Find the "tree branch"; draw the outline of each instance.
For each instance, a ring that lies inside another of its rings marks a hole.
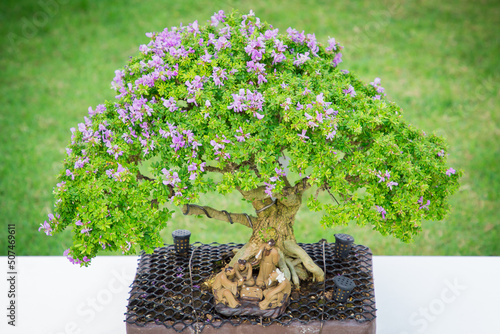
[[[151,178],[150,178],[142,174],[138,171],[136,176],[137,178],[137,180],[145,180],[153,182],[156,180]]]
[[[307,181],[310,177],[305,177],[296,182],[294,186],[285,187],[281,193],[273,193],[273,197],[280,199],[288,196],[297,194],[302,193],[310,188],[311,186]],[[264,186],[258,186],[260,187],[247,191],[243,191],[240,187],[236,187],[239,192],[247,199],[252,201],[257,200],[261,200],[271,197],[263,191],[267,188]]]
[[[297,181],[293,187],[288,187],[284,188],[281,194],[276,194],[277,198],[287,197],[288,196],[292,195],[301,194],[310,188],[312,186],[307,182],[309,178],[310,177],[305,177]]]
[[[224,170],[221,169],[216,167],[210,166],[205,166],[204,169],[205,170],[209,172],[217,172],[222,174],[223,172],[224,174]]]
[[[269,196],[264,192],[266,188],[265,186],[260,186],[257,188],[247,191],[242,190],[238,185],[236,189],[241,193],[244,198],[250,201],[263,200],[269,198]]]
[[[230,213],[224,210],[220,211],[207,206],[203,206],[193,205],[188,204],[183,206],[181,210],[184,215],[204,215],[209,218],[213,218],[218,220],[225,221],[231,223],[238,223],[253,229],[253,223],[257,221],[257,218],[246,214],[242,214]]]
[[[325,185],[325,187],[327,191],[332,198],[333,199],[334,199],[338,206],[339,205],[340,205],[338,201],[335,197],[330,191],[330,188]]]
[[[283,177],[282,175],[283,180],[284,180],[286,188],[287,187],[291,187],[291,185],[287,177],[286,176],[285,174]]]

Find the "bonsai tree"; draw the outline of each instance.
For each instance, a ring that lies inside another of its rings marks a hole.
[[[55,192],[55,211],[39,228],[49,235],[71,228],[73,232],[73,244],[65,253],[73,263],[85,265],[103,249],[130,252],[137,246],[149,252],[162,244],[160,233],[173,213],[172,206],[180,206],[185,215],[200,215],[246,226],[253,230],[250,239],[235,255],[233,263],[239,259],[253,259],[263,241],[274,239],[280,254],[279,268],[297,284],[308,276],[318,281],[325,279],[323,272],[296,242],[293,228],[297,211],[306,200],[303,195],[310,187],[314,188],[306,203],[311,210],[324,212],[320,224],[328,227],[349,222],[371,226],[380,233],[408,241],[421,230],[421,220],[442,220],[448,210],[447,197],[457,189],[459,174],[446,165],[446,145],[442,138],[427,134],[405,122],[400,108],[386,98],[379,78],[365,85],[348,71],[337,68],[342,59],[341,46],[331,37],[323,46],[315,36],[290,28],[283,34],[254,15],[226,14],[219,10],[204,27],[197,23],[146,34],[149,40],[122,70],[117,70],[112,86],[116,91],[116,99],[89,109],[89,115],[72,132],[71,140]],[[227,194],[237,192],[256,209],[252,214],[229,212],[199,203],[199,195],[211,191]],[[320,200],[319,192],[327,194],[328,201]],[[149,173],[144,172],[143,162],[150,164]]]

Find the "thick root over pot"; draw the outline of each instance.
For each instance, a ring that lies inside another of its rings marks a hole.
[[[285,252],[291,253],[291,257],[294,257],[300,259],[302,263],[306,270],[312,274],[313,276],[312,280],[315,281],[320,282],[324,281],[324,273],[322,269],[317,265],[314,262],[308,254],[294,241],[290,240],[286,240],[284,243],[285,248]]]
[[[312,274],[312,280],[315,281],[320,282],[324,281],[324,272],[297,243],[291,240],[284,241],[285,250],[278,249],[280,257],[280,260],[278,264],[279,269],[283,272],[288,279],[294,284],[296,288],[300,288],[300,280],[308,279]],[[230,263],[231,267],[237,264],[238,259],[245,259],[250,262],[253,262],[259,249],[259,246],[252,243],[246,243],[243,247],[236,251],[234,256]]]

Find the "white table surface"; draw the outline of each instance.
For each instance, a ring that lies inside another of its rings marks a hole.
[[[376,256],[373,258],[377,315],[377,334],[449,333],[500,334],[500,257],[400,257]],[[70,264],[64,257],[17,257],[17,308],[16,327],[7,325],[8,288],[7,257],[0,257],[0,266],[4,268],[4,277],[0,281],[0,303],[2,311],[0,333],[53,334],[125,334],[124,314],[126,310],[129,287],[133,280],[137,265],[137,257],[124,256],[120,257],[102,256],[95,259],[88,269]]]

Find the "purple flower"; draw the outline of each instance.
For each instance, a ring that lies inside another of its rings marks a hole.
[[[242,129],[241,126],[240,126],[238,130],[235,131],[238,133],[240,133],[240,135],[235,135],[236,138],[238,142],[243,142],[248,138],[250,137],[250,133],[244,134]]]
[[[378,212],[381,213],[383,219],[385,220],[386,218],[385,219],[386,212],[384,208],[380,206],[376,206]]]
[[[189,179],[192,180],[196,179],[197,175],[198,174],[194,172],[198,169],[198,168],[197,164],[193,162],[192,164],[188,166],[188,171],[191,172]],[[201,169],[203,169],[202,167]]]
[[[252,61],[248,61],[247,64],[247,72],[252,72],[258,75],[258,83],[259,85],[265,82],[267,82],[267,80],[264,75],[265,73],[265,69],[264,64],[257,62]]]
[[[73,258],[71,254],[70,256],[70,249],[66,249],[63,254],[65,256],[66,256],[69,261],[73,264],[78,264],[83,263],[80,260],[76,259]]]
[[[273,60],[272,64],[274,65],[283,61],[287,59],[283,52],[286,51],[287,47],[283,42],[277,39],[275,41],[275,45],[273,46],[277,49],[271,51],[271,55],[273,56]]]
[[[309,139],[308,135],[307,137],[306,134],[307,130],[303,130],[301,134],[298,134],[298,136],[302,138],[305,143],[306,138],[307,139]]]
[[[275,30],[268,29],[270,30],[266,30],[265,34],[264,32],[264,37],[266,40],[273,39],[273,38],[277,37],[279,30],[277,29],[273,29]]]
[[[326,47],[326,51],[336,51],[337,49],[336,45],[336,41],[335,38],[329,38],[328,41],[328,47]]]
[[[66,175],[69,176],[71,176],[72,180],[76,179],[75,178],[74,174],[68,169],[66,171]]]
[[[177,172],[170,173],[172,171],[164,169],[162,169],[162,173],[164,174],[166,178],[163,182],[164,185],[169,185],[174,186],[181,181],[179,177]]]
[[[387,183],[387,185],[392,191],[392,186],[396,186],[399,184],[396,182],[391,181]]]
[[[376,175],[379,179],[379,183],[386,181],[387,178],[387,181],[390,177],[390,172],[386,170],[385,173],[383,173],[380,171],[374,171]]]
[[[335,137],[336,131],[334,130],[330,132],[329,132],[326,137],[327,140],[329,140],[333,139],[334,135]]]
[[[231,48],[231,44],[227,38],[225,37],[227,36],[221,36],[215,41],[214,45],[216,50],[219,51],[222,49]]]
[[[111,81],[111,84],[112,88],[117,91],[118,90],[123,87],[123,78],[125,75],[124,71],[118,70],[115,71],[115,76],[112,83]]]
[[[275,168],[275,172],[276,172],[278,176],[286,176],[286,172],[281,169]]]
[[[264,118],[264,115],[260,114],[256,112],[255,113],[254,111],[253,116],[260,120]]]
[[[308,60],[310,60],[309,53],[310,52],[307,52],[304,54],[297,53],[297,59],[292,63],[296,66],[299,66],[303,64]]]
[[[82,168],[83,168],[86,162],[88,162],[88,158],[84,159],[80,159],[82,158],[78,159],[75,163],[74,169],[75,167],[75,169]],[[68,173],[67,174],[69,177]]]
[[[288,34],[290,39],[292,39],[294,42],[302,44],[304,43],[305,39],[304,31],[303,30],[300,34],[296,29],[293,29],[290,27],[286,30]]]
[[[187,29],[188,32],[194,34],[195,38],[196,36],[196,35],[200,33],[199,28],[198,22],[197,20],[190,24],[189,25]]]
[[[184,138],[182,135],[178,134],[179,135],[173,135],[172,138],[172,145],[171,143],[170,147],[174,148],[175,151],[177,151],[186,145],[185,144]]]
[[[238,94],[232,94],[233,99],[233,103],[231,103],[226,109],[232,109],[236,112],[241,112],[249,109],[253,110],[253,115],[259,119],[260,119],[264,116],[256,112],[256,110],[262,110],[262,108],[264,101],[262,94],[257,91],[253,92],[247,89],[245,95],[245,89],[240,89]]]
[[[162,97],[161,100],[163,101],[163,105],[171,112],[173,112],[177,110],[179,108],[176,106],[176,102],[174,98],[172,97],[171,97],[167,100]]]
[[[293,103],[292,102],[290,98],[287,98],[285,102],[280,105],[285,109],[283,110],[289,110],[289,106]]]
[[[201,57],[202,62],[208,63],[211,62],[211,58],[214,57],[208,53],[207,49],[205,49],[205,54],[202,56]]]
[[[420,206],[419,209],[424,209],[429,210],[430,202],[431,204],[430,200],[427,200],[426,204]],[[421,203],[423,202],[419,200],[419,203]],[[419,198],[422,199],[422,198],[423,197]]]
[[[195,97],[196,93],[203,89],[203,85],[202,78],[199,76],[195,76],[195,77],[191,82],[186,80],[185,84],[187,87],[190,98],[186,101],[189,103],[193,103],[197,105]]]
[[[350,95],[351,97],[355,97],[356,95],[356,93],[352,85],[349,85],[348,89],[344,89],[343,91],[345,94],[345,96]]]
[[[373,86],[376,87],[379,85],[380,85],[381,81],[381,79],[377,77],[378,78],[375,78],[373,82],[369,83]]]
[[[215,12],[213,16],[211,18],[211,25],[215,27],[216,26],[221,22],[224,22],[224,20],[226,17],[223,10],[219,10],[219,12]]]
[[[272,197],[272,190],[277,186],[274,184],[270,184],[266,182],[264,183],[266,186],[265,193],[270,197]]]
[[[250,56],[253,61],[257,61],[261,60],[263,55],[265,52],[265,41],[264,36],[259,36],[261,37],[258,37],[254,40],[250,40],[245,48],[245,52]]]
[[[443,157],[445,155],[444,150],[441,150],[441,151],[437,153],[438,157]]]
[[[312,55],[317,56],[317,52],[319,51],[319,46],[318,48],[317,41],[315,35],[316,34],[307,34],[306,41],[306,45],[310,48]]]
[[[124,168],[121,164],[118,164],[117,171],[117,173],[121,173],[127,170],[128,169]]]
[[[50,224],[46,221],[44,221],[44,223],[40,225],[38,231],[41,231],[43,229],[47,236],[52,236],[52,232],[53,230]]]
[[[334,66],[334,67],[338,66],[338,64],[342,62],[342,53],[337,53],[334,58],[332,62],[332,63]]]
[[[114,177],[113,176],[113,171],[114,173],[113,169],[109,169],[107,170],[106,171],[106,175],[110,178]]]
[[[227,80],[226,71],[227,70],[218,67],[214,67],[212,76],[215,84],[217,87],[224,86],[223,80]]]
[[[448,176],[452,176],[451,175],[456,173],[456,170],[452,168],[450,168],[446,171],[446,175]]]

